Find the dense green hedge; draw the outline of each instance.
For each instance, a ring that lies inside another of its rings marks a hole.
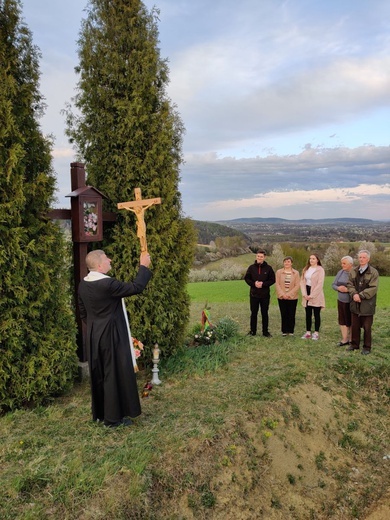
[[[51,142],[42,135],[38,122],[43,106],[38,89],[39,74],[37,49],[32,44],[30,31],[20,22],[20,6],[18,0],[10,0],[0,3],[0,112],[2,116],[2,126],[0,132],[0,412],[35,403],[41,403],[72,385],[77,365],[75,329],[66,263],[67,253],[62,233],[58,227],[45,217],[53,201],[55,180],[51,165]]]
[[[157,26],[158,14],[154,8],[149,12],[141,1],[117,0],[113,9],[112,2],[90,0],[79,41],[79,81],[75,102],[77,117],[68,110],[68,133],[87,166],[88,182],[106,194],[106,210],[117,210],[116,203],[134,199],[134,188],[140,187],[144,199],[161,197],[161,204],[149,207],[145,213],[149,251],[152,259],[153,277],[143,294],[126,302],[130,314],[132,334],[143,342],[149,355],[155,342],[159,344],[164,356],[168,356],[182,344],[189,315],[189,301],[186,288],[196,240],[192,221],[183,217],[178,187],[182,154],[181,146],[184,127],[175,107],[166,94],[169,71],[166,61],[160,57]],[[112,274],[122,280],[132,279],[137,271],[140,249],[136,231],[136,219],[133,212],[121,211],[113,228],[105,234],[104,248],[112,260]]]

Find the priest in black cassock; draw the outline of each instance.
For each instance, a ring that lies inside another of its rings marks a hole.
[[[140,293],[144,290],[152,275],[149,267],[151,260],[147,252],[141,254],[139,270],[134,282],[121,282],[105,274],[111,269],[111,261],[102,250],[96,250],[89,253],[86,258],[86,262],[89,273],[80,283],[78,288],[80,316],[87,325],[86,345],[90,374],[92,398],[92,413],[94,421],[104,421],[105,426],[112,427],[131,424],[129,417],[136,417],[140,415],[141,409],[135,373],[136,365],[130,330],[123,298]]]

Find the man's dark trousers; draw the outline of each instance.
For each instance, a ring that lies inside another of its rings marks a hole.
[[[250,325],[251,332],[254,336],[257,331],[258,312],[260,307],[261,311],[262,321],[262,334],[268,334],[269,318],[268,313],[270,301],[270,296],[263,298],[257,298],[250,296],[250,306],[251,312]]]
[[[351,313],[351,347],[359,350],[360,341],[361,329],[363,329],[363,348],[371,351],[372,337],[372,333],[373,315],[364,316],[360,316],[354,313]]]

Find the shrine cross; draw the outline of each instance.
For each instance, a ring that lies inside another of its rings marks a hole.
[[[117,204],[118,209],[125,209],[134,212],[137,218],[137,237],[140,239],[141,253],[148,252],[147,246],[146,235],[146,225],[144,219],[144,213],[146,209],[153,205],[161,204],[161,198],[147,199],[142,199],[141,192],[141,188],[135,188],[135,201],[123,202]]]

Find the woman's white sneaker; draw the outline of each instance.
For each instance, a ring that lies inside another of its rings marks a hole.
[[[314,332],[312,335],[312,340],[318,340],[319,338],[319,334],[318,332]]]

